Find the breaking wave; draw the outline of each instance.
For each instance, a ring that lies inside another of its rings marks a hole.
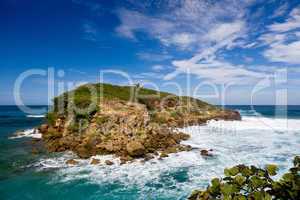
[[[21,131],[14,134],[13,136],[9,137],[9,139],[15,139],[27,137],[30,138],[34,138],[38,139],[42,138],[41,132],[40,134],[37,129],[29,129],[27,130]]]
[[[85,160],[79,159],[73,154],[69,152],[60,154],[53,158],[45,158],[38,161],[35,165],[38,170],[52,169],[56,169],[55,173],[54,182],[61,182],[85,179],[94,184],[102,185],[116,183],[120,184],[122,188],[132,189],[136,188],[140,191],[140,199],[146,199],[150,193],[152,198],[157,199],[164,197],[175,199],[181,199],[187,196],[190,192],[196,188],[205,188],[211,178],[222,176],[224,168],[239,164],[252,164],[260,166],[270,163],[274,163],[279,164],[281,172],[290,167],[291,161],[294,156],[300,153],[300,119],[288,119],[290,120],[246,116],[240,121],[216,121],[212,120],[203,126],[193,126],[184,128],[180,130],[191,135],[190,139],[182,143],[195,147],[192,151],[175,153],[162,160],[154,159],[145,163],[140,160],[128,164],[120,165],[119,159],[112,156],[99,156],[93,157],[101,160],[101,164],[97,165],[93,165],[89,164],[92,158]],[[212,149],[213,157],[209,158],[202,157],[199,152],[200,149]],[[72,166],[66,164],[66,160],[75,158],[80,164]],[[105,160],[112,160],[115,164],[111,166],[104,165]]]
[[[44,115],[27,115],[28,118],[44,118],[46,116]]]

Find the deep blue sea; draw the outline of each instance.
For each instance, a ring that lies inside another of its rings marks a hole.
[[[70,158],[78,159],[71,152],[51,154],[44,153],[36,155],[32,154],[31,129],[42,123],[45,119],[39,115],[34,116],[25,114],[14,106],[0,106],[0,200],[29,200],[56,199],[73,200],[82,199],[86,200],[123,199],[159,199],[163,200],[172,199],[186,199],[193,189],[206,187],[211,178],[223,176],[223,168],[243,163],[262,166],[268,163],[279,164],[281,174],[291,165],[292,158],[296,155],[300,155],[300,106],[279,107],[269,106],[228,106],[229,108],[239,110],[243,117],[241,122],[210,121],[206,126],[187,127],[181,130],[191,134],[191,138],[184,142],[198,149],[188,152],[176,153],[163,160],[154,160],[146,163],[138,162],[132,164],[107,166],[105,165],[93,166],[89,164],[89,160],[79,160],[79,166],[66,166],[65,161]],[[199,149],[212,149],[214,156],[209,159],[204,158],[199,154]],[[21,137],[14,138],[14,132],[24,130],[28,134]],[[107,156],[97,158],[104,160],[109,158],[118,163],[117,158]]]

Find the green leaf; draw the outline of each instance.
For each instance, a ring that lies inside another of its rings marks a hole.
[[[225,183],[225,184],[221,186],[221,190],[223,195],[226,196],[230,195],[236,192],[237,192],[237,190],[236,186],[231,184]]]
[[[282,180],[280,181],[286,182],[290,182],[294,179],[294,175],[291,173],[287,173],[282,176]]]
[[[241,175],[237,175],[234,179],[235,182],[240,186],[241,186],[245,183],[246,179],[246,178]]]
[[[251,172],[250,168],[246,166],[245,166],[241,168],[240,167],[240,171],[242,175],[247,177],[254,174],[251,173]]]
[[[273,164],[270,164],[266,166],[266,169],[269,175],[274,176],[277,174],[278,167],[277,166]]]
[[[212,182],[212,186],[219,186],[220,184],[220,179],[216,178],[214,178],[213,180],[212,178],[211,184]]]
[[[295,167],[300,166],[300,156],[297,156],[295,157],[293,162]]]
[[[250,183],[253,188],[253,189],[257,189],[263,186],[265,182],[259,177],[258,176],[254,176],[250,178]]]
[[[234,176],[238,174],[239,172],[239,168],[236,166],[231,168],[227,168],[224,170],[224,174],[227,176]]]

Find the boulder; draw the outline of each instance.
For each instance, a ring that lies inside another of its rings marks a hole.
[[[121,156],[120,159],[120,164],[124,164],[128,162],[133,160],[133,158],[129,156]]]
[[[169,157],[167,153],[162,152],[160,155],[160,159],[161,158]]]
[[[75,151],[80,158],[84,158],[84,159],[88,158],[92,156],[91,154],[92,152],[87,148],[82,145],[78,145],[75,149]]]
[[[144,161],[148,161],[155,158],[152,154],[146,154],[144,160]]]
[[[138,141],[133,141],[129,142],[126,146],[126,149],[129,155],[133,157],[139,157],[144,155],[145,153],[145,147]]]
[[[46,124],[42,124],[39,128],[39,132],[44,133],[46,133],[48,131],[48,127],[50,127]]]
[[[100,164],[100,160],[98,159],[91,159],[93,160],[89,163],[92,165],[96,165]]]
[[[105,162],[106,165],[113,165],[115,163],[111,162],[113,161],[107,160]]]
[[[211,156],[213,155],[207,150],[201,150],[200,153],[201,155],[206,157]]]
[[[73,159],[69,159],[71,160],[68,160],[67,159],[66,164],[71,165],[77,165],[79,162]]]

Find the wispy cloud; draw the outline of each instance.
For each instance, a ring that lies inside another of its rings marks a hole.
[[[137,11],[132,11],[124,9],[118,11],[118,15],[121,21],[121,25],[115,30],[121,35],[131,39],[138,40],[136,33],[143,32],[158,40],[167,47],[174,46],[181,50],[188,50],[196,53],[190,59],[174,60],[172,62],[175,72],[166,75],[163,79],[171,79],[181,73],[188,71],[204,79],[209,79],[215,82],[220,83],[231,81],[241,82],[240,80],[247,78],[260,77],[264,74],[245,69],[243,65],[234,65],[226,61],[219,57],[219,52],[237,47],[250,48],[256,44],[247,42],[247,37],[248,29],[246,19],[246,8],[255,1],[231,1],[227,0],[213,3],[209,1],[197,1],[189,0],[183,1],[179,0],[165,5],[164,9],[168,11],[167,13],[159,13],[154,16],[149,16]],[[142,55],[143,59],[155,60],[152,56]]]
[[[153,65],[152,68],[152,70],[157,72],[162,71],[165,67],[162,65]]]
[[[157,39],[165,46],[174,46],[180,48],[181,50],[192,49],[214,41],[222,39],[233,30],[227,28],[239,29],[241,24],[235,23],[236,27],[226,27],[225,21],[231,19],[240,19],[245,14],[243,8],[249,4],[249,1],[232,1],[226,0],[219,3],[211,3],[208,1],[180,0],[178,1],[166,1],[164,9],[169,12],[165,13],[159,13],[153,17],[140,12],[126,9],[121,9],[117,12],[122,24],[116,28],[117,33],[125,37],[135,40],[137,40],[136,33],[140,32],[144,32]],[[226,20],[221,21],[222,18]],[[173,8],[177,5],[176,9]]]
[[[269,28],[271,31],[278,32],[285,32],[290,31],[296,29],[300,27],[300,8],[294,8],[289,15],[289,17],[285,22],[281,23],[276,23],[269,26]]]
[[[83,39],[91,41],[97,41],[98,39],[98,31],[97,26],[93,23],[89,21],[87,21],[82,24],[82,28],[84,35],[83,34]]]
[[[284,22],[280,23],[274,23],[267,27],[269,31],[268,33],[264,34],[259,39],[264,42],[265,45],[268,45],[266,49],[263,54],[266,58],[273,62],[283,62],[289,64],[300,64],[300,59],[299,61],[300,53],[300,8],[294,8],[291,12],[288,17]]]
[[[272,16],[269,17],[271,18],[275,18],[280,17],[286,14],[289,8],[289,4],[290,3],[286,2],[285,3],[280,6],[280,7],[275,10]]]
[[[141,53],[137,53],[138,58],[142,60],[155,62],[159,62],[172,59],[174,57],[166,53],[162,53],[160,54],[156,53],[144,52],[139,52]]]

